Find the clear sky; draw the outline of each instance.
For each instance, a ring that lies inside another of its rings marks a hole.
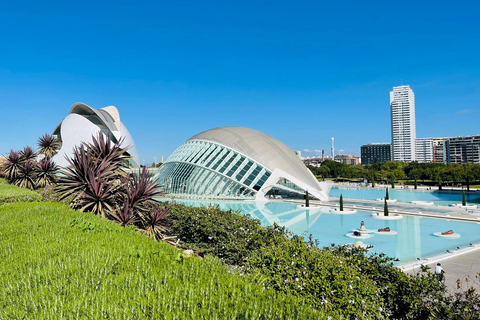
[[[480,1],[261,1],[197,1],[81,1],[0,1],[0,109],[2,117],[0,147],[1,153],[35,144],[40,135],[52,132],[75,102],[83,102],[95,108],[114,105],[118,108],[123,122],[134,137],[141,159],[148,164],[172,153],[181,143],[201,131],[220,126],[244,126],[262,131],[278,139],[294,150],[324,150],[329,153],[331,137],[335,137],[336,150],[359,155],[360,145],[375,142],[390,142],[389,92],[394,85],[409,84],[416,95],[417,138],[480,134]]]

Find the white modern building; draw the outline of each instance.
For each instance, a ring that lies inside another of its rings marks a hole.
[[[307,190],[311,197],[321,200],[328,200],[328,196],[331,186],[331,182],[319,182],[294,152],[281,142],[266,134],[252,129],[240,127],[222,127],[205,131],[192,137],[176,149],[160,168],[156,176],[163,191],[172,197],[201,198],[247,199],[264,200],[270,197],[297,198],[303,198]]]
[[[53,133],[55,137],[59,138],[62,144],[60,150],[52,159],[58,166],[65,167],[69,165],[66,157],[72,158],[74,148],[84,142],[92,142],[92,137],[102,133],[114,143],[116,143],[122,139],[121,148],[128,148],[127,152],[131,159],[130,164],[135,167],[139,167],[139,158],[133,138],[125,126],[120,120],[120,116],[116,107],[110,106],[99,109],[94,109],[82,103],[76,103],[71,108],[69,113],[55,129]]]
[[[391,124],[392,146],[392,161],[413,161],[416,159],[415,152],[416,127],[415,122],[415,98],[412,89],[407,85],[401,85],[403,86],[394,87],[390,94]]]
[[[432,138],[417,138],[415,141],[415,152],[416,154],[414,159],[420,163],[428,163],[433,162],[434,158],[433,149],[434,139]]]

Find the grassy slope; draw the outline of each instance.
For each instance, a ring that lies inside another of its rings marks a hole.
[[[215,259],[184,258],[177,249],[166,244],[153,241],[131,229],[121,227],[91,214],[76,212],[61,204],[40,202],[36,203],[13,203],[0,206],[0,319],[20,318],[75,319],[79,318],[90,319],[108,318],[113,319],[134,319],[145,318],[168,319],[296,319],[324,318],[296,298],[265,290],[258,284],[250,283],[241,277],[232,274]]]
[[[0,205],[4,203],[19,202],[23,202],[40,201],[42,197],[37,193],[33,191],[26,189],[19,188],[13,185],[9,185],[4,179],[0,179]]]

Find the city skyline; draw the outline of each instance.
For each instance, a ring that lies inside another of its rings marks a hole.
[[[33,2],[0,4],[0,25],[5,32],[0,35],[2,45],[0,71],[0,108],[3,118],[0,146],[1,154],[35,144],[39,136],[52,132],[74,103],[82,102],[96,109],[111,105],[117,107],[137,146],[141,162],[147,164],[166,158],[181,144],[197,133],[217,127],[240,126],[255,129],[275,137],[294,150],[300,150],[305,157],[314,153],[305,150],[330,152],[331,137],[335,137],[335,150],[360,156],[360,146],[376,142],[391,142],[388,93],[394,85],[409,84],[416,94],[417,137],[448,137],[480,134],[476,120],[480,114],[480,64],[477,57],[480,44],[472,40],[480,35],[480,28],[475,15],[480,7],[476,2],[469,5],[433,3],[400,6],[381,2],[362,4],[355,2],[320,4],[308,1],[294,3],[244,2],[240,4],[211,2],[155,3],[103,2],[78,5],[53,1],[40,4]],[[402,47],[393,48],[401,38]]]

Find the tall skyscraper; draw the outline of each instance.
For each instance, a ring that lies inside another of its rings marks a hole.
[[[415,116],[415,98],[412,89],[407,85],[403,86],[393,87],[393,91],[390,92],[391,123],[392,143],[392,157],[393,161],[415,161],[415,141],[416,137]]]

